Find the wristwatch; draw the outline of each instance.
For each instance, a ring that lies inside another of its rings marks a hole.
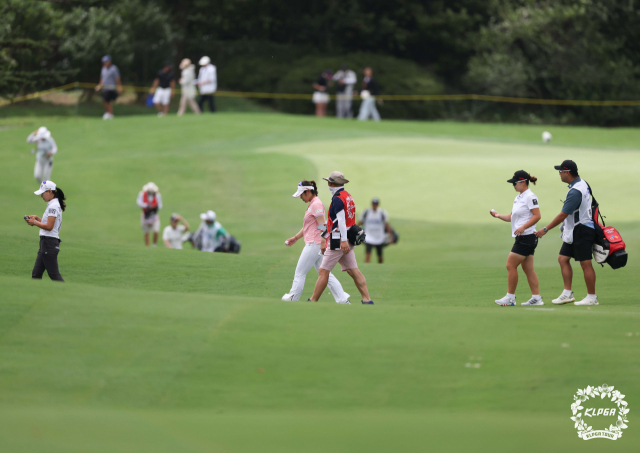
[[[543,230],[545,233],[548,232],[547,228],[545,227],[543,227]]]

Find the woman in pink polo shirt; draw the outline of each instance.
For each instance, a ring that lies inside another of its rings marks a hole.
[[[299,182],[297,190],[293,197],[300,197],[304,202],[309,204],[304,216],[302,229],[294,236],[285,241],[285,245],[290,247],[303,237],[305,243],[295,271],[292,289],[282,297],[282,301],[298,301],[303,291],[307,273],[314,267],[317,272],[324,258],[321,252],[321,244],[325,241],[321,236],[321,229],[325,224],[325,207],[319,198],[315,181],[305,181]],[[330,274],[328,284],[329,289],[338,304],[350,304],[349,294],[345,293],[340,283],[333,274]]]

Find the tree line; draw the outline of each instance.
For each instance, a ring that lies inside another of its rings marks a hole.
[[[360,64],[366,59],[382,77],[381,86],[386,94],[470,93],[557,99],[608,100],[640,99],[638,84],[640,44],[637,20],[640,13],[636,0],[448,0],[344,1],[332,0],[179,0],[80,0],[74,1],[0,0],[0,96],[8,97],[73,81],[97,82],[102,55],[111,53],[127,85],[148,85],[165,59],[177,62],[185,56],[195,60],[206,54],[219,66],[221,90],[308,92],[310,83],[323,68],[318,64]],[[535,121],[613,125],[635,124],[638,114],[634,108],[537,107],[496,104],[416,104],[407,108],[389,107],[395,117],[448,118],[511,121]],[[306,111],[293,103],[272,101],[273,107],[290,111]]]

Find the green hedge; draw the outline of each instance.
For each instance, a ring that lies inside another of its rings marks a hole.
[[[345,63],[359,76],[355,88],[359,90],[363,78],[362,69],[367,66],[372,67],[382,94],[442,94],[444,90],[443,86],[430,72],[413,62],[388,56],[365,53],[353,53],[335,57],[321,56],[309,56],[300,58],[288,59],[279,54],[276,59],[272,56],[250,57],[238,56],[228,60],[218,68],[220,88],[242,91],[312,94],[313,90],[312,85],[324,69],[338,70]],[[438,102],[426,102],[386,101],[378,108],[383,118],[432,119],[440,118],[444,115],[443,106]],[[310,100],[276,100],[263,102],[280,111],[301,114],[313,114],[314,106]],[[335,102],[329,104],[329,113],[334,114]],[[354,101],[354,112],[356,115],[360,102]],[[329,91],[335,94],[335,86]]]

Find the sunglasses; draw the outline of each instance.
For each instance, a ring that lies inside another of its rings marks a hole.
[[[516,184],[523,182],[526,182],[526,180],[522,180],[520,181],[514,182],[512,183],[515,188]]]

